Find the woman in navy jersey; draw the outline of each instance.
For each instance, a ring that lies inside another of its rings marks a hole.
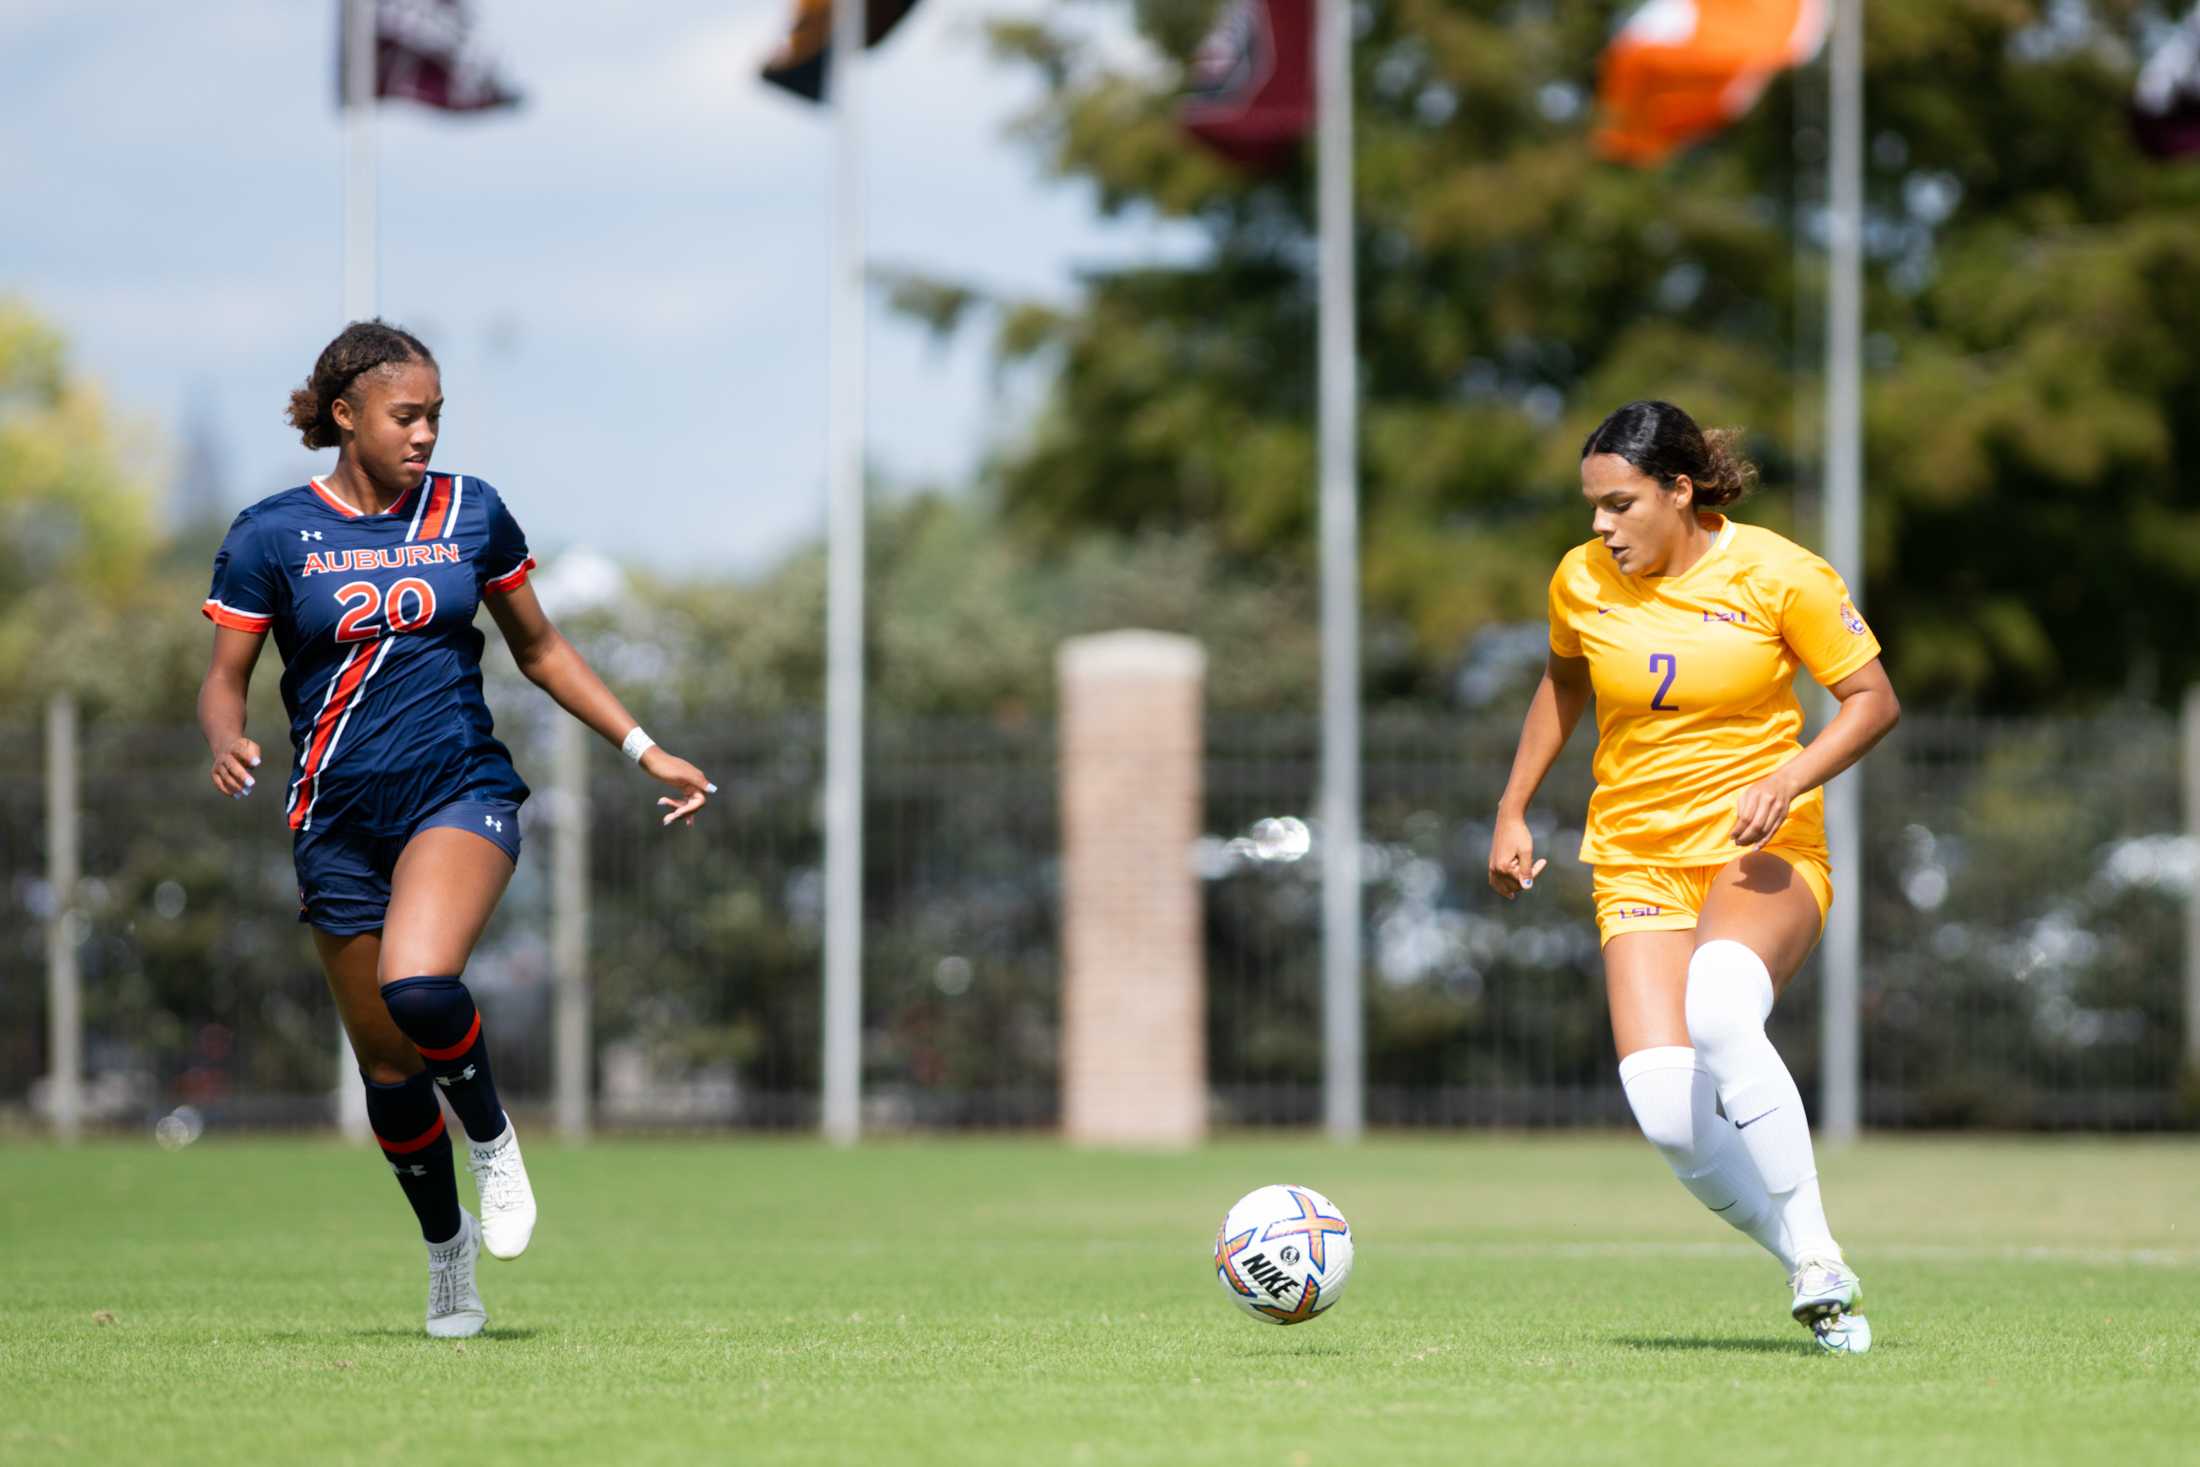
[[[276,637],[294,762],[281,799],[293,839],[301,906],[363,1075],[371,1127],[419,1220],[429,1253],[428,1334],[453,1338],[477,1334],[487,1321],[473,1275],[479,1250],[516,1258],[530,1240],[537,1209],[512,1127],[497,1098],[479,1016],[461,974],[520,854],[518,807],[529,794],[493,729],[482,691],[477,610],[485,603],[525,675],[671,790],[663,823],[692,819],[715,789],[698,768],[659,749],[546,617],[527,579],[534,564],[518,526],[491,485],[471,476],[430,471],[443,399],[435,358],[415,336],[378,321],[350,323],[321,353],[308,383],[293,394],[288,416],[308,447],[340,450],[333,471],[246,508],[219,549],[204,614],[216,623],[213,655],[197,704],[217,790],[235,799],[254,793],[262,750],[245,732],[246,691],[266,635]],[[461,1209],[437,1088],[465,1126],[481,1217]]]

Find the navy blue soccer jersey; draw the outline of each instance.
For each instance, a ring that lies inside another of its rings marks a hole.
[[[219,625],[247,632],[272,632],[285,669],[280,688],[291,726],[293,766],[284,809],[291,829],[302,833],[337,825],[367,833],[399,836],[443,806],[462,799],[519,803],[529,794],[494,732],[479,673],[484,637],[473,624],[483,596],[517,590],[534,566],[521,531],[492,486],[472,476],[432,473],[384,514],[362,514],[318,480],[271,496],[238,515],[217,554],[204,614]]]

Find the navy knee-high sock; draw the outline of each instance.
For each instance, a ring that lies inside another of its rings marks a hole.
[[[506,1118],[495,1088],[478,1011],[464,982],[456,976],[419,976],[388,984],[380,992],[398,1028],[410,1039],[426,1061],[432,1075],[473,1141],[495,1141],[505,1128]]]
[[[442,1243],[458,1235],[460,1214],[449,1136],[430,1076],[425,1071],[397,1084],[380,1084],[361,1077],[366,1089],[368,1119],[386,1159],[417,1216],[426,1242]]]

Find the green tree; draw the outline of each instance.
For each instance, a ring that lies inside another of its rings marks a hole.
[[[204,560],[189,572],[169,555],[155,528],[146,481],[157,452],[148,434],[116,423],[96,389],[70,368],[61,336],[20,302],[0,297],[0,704],[25,715],[54,690],[73,689],[92,712],[127,710],[141,716],[185,718],[198,669],[184,653],[187,645],[203,660],[203,623],[193,614],[203,588]]]
[[[1869,574],[1865,600],[1911,695],[2006,708],[2173,689],[2200,670],[2185,627],[2200,580],[2200,529],[2181,431],[2200,392],[2200,247],[2190,227],[2200,173],[2151,163],[2129,143],[2123,118],[2138,47],[2159,11],[2130,1],[1904,0],[1868,9]],[[1517,0],[1370,0],[1357,8],[1357,192],[1366,594],[1377,620],[1404,629],[1413,654],[1376,693],[1428,693],[1475,628],[1494,619],[1537,619],[1549,566],[1586,531],[1573,462],[1585,431],[1621,400],[1663,395],[1711,423],[1748,424],[1771,491],[1748,515],[1814,541],[1807,475],[1817,455],[1823,72],[1783,79],[1744,122],[1657,172],[1602,163],[1590,149],[1596,57],[1626,5]],[[1310,567],[1314,464],[1314,273],[1309,162],[1271,177],[1246,177],[1187,141],[1175,122],[1177,74],[1110,66],[1062,14],[994,26],[996,51],[1040,77],[1044,100],[1020,125],[1054,175],[1092,185],[1101,208],[1177,218],[1206,236],[1197,261],[1096,271],[1069,311],[999,303],[998,351],[1054,368],[1044,410],[996,470],[1003,504],[1042,536],[1200,527],[1242,563]],[[1212,12],[1211,0],[1134,0],[1137,26],[1163,56],[1186,57]],[[901,303],[945,328],[964,318],[971,294],[936,282],[903,284]]]
[[[1307,702],[1316,672],[1312,602],[1303,581],[1232,565],[1209,534],[1199,529],[1118,536],[1087,532],[1047,546],[1000,534],[993,510],[966,499],[921,495],[882,503],[870,521],[868,698],[881,715],[977,716],[1010,722],[1053,706],[1056,649],[1066,637],[1133,626],[1196,635],[1209,649],[1209,704],[1222,712]],[[623,665],[636,669],[621,690],[638,699],[667,698],[667,714],[739,707],[745,717],[807,711],[823,703],[824,550],[813,545],[755,583],[637,581],[631,603],[577,620],[575,636],[616,681]]]

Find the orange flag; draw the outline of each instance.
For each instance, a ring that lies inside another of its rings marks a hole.
[[[1778,71],[1808,62],[1816,53],[1826,34],[1829,0],[1649,0],[1630,16],[1603,54],[1599,90],[1602,119],[1594,141],[1605,157],[1642,166],[1657,164],[1680,147],[1713,133],[1746,113]]]

